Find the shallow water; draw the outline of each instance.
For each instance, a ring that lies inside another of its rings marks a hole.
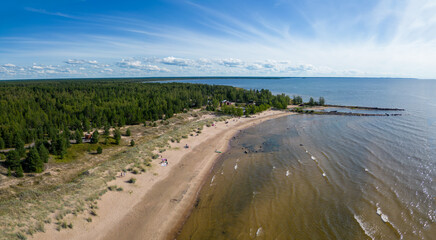
[[[312,116],[306,115],[291,116],[269,121],[243,131],[231,143],[231,149],[224,153],[201,191],[199,203],[185,224],[177,239],[433,239],[436,234],[436,217],[435,206],[436,188],[434,182],[436,175],[436,150],[435,146],[436,126],[436,82],[417,80],[369,80],[365,83],[354,82],[330,83],[320,88],[321,79],[305,80],[307,87],[313,85],[322,90],[312,96],[325,96],[328,103],[337,104],[407,108],[401,117]],[[290,83],[282,79],[281,87],[290,93],[292,89],[285,87]],[[339,95],[323,95],[322,92],[333,92]],[[303,87],[301,95],[311,91]],[[349,98],[350,91],[356,98]],[[255,82],[256,88],[262,83]]]

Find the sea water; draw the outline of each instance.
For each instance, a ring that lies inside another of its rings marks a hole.
[[[276,93],[283,92],[290,95],[302,95],[305,100],[310,96],[315,97],[323,96],[328,104],[336,104],[404,108],[403,116],[377,117],[295,115],[268,121],[239,133],[230,143],[232,149],[223,153],[199,195],[198,203],[176,239],[436,239],[436,183],[436,80],[400,79],[328,78],[286,78],[281,79],[234,79],[184,80],[188,82],[230,85],[244,88],[269,89]]]

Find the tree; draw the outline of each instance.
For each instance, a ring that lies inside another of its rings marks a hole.
[[[76,142],[76,144],[82,143],[83,132],[80,130],[78,129],[75,131],[74,138]]]
[[[135,144],[135,143],[133,139],[130,141],[130,145],[133,147]]]
[[[59,136],[53,141],[52,142],[52,153],[56,155],[59,155],[62,159],[65,154],[66,154],[67,146],[66,139],[61,136]]]
[[[311,96],[308,103],[309,106],[314,106],[314,100]]]
[[[43,145],[45,144],[40,144],[38,147],[38,152],[41,159],[44,163],[47,163],[49,158],[49,152],[45,146]]]
[[[115,144],[118,145],[120,144],[121,136],[120,130],[117,128],[114,130],[113,136],[115,140]]]
[[[129,127],[126,131],[126,136],[131,136],[131,131]]]
[[[324,97],[320,97],[319,100],[319,104],[320,106],[324,106],[325,105],[325,101]]]
[[[301,96],[295,96],[294,94],[292,102],[294,105],[298,105],[303,103],[303,100]]]
[[[92,135],[91,143],[95,144],[99,142],[99,135],[98,130],[95,130],[93,134]]]
[[[0,149],[6,148],[5,147],[5,143],[3,139],[3,138],[0,137]]]
[[[15,145],[15,149],[18,153],[20,157],[24,157],[26,151],[24,147],[24,142],[20,139],[22,138],[17,138]]]
[[[104,134],[102,134],[106,137],[108,137],[110,134],[110,129],[109,125],[105,125],[104,130]]]
[[[98,146],[97,150],[97,154],[102,154],[102,147],[100,146]]]
[[[83,131],[85,132],[89,132],[90,128],[90,123],[88,119],[85,119],[83,122]]]
[[[20,165],[15,172],[16,173],[16,177],[20,178],[24,176],[24,172],[22,166]]]
[[[8,152],[6,161],[5,162],[6,167],[7,167],[15,171],[19,166],[21,166],[20,162],[20,158],[19,153],[15,150],[13,150]]]
[[[29,172],[34,172],[39,173],[43,171],[44,165],[43,161],[42,161],[36,148],[31,148],[27,156],[27,157],[23,163],[24,167],[25,170]]]

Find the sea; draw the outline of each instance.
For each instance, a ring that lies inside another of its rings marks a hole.
[[[221,155],[199,194],[197,203],[176,239],[377,239],[436,239],[436,80],[367,78],[301,78],[259,79],[219,79],[183,80],[179,82],[227,85],[248,89],[269,89],[275,94],[301,95],[306,102],[312,96],[315,100],[322,95],[328,104],[350,105],[406,109],[400,116],[351,116],[295,115],[270,120],[242,131],[231,140],[229,150]]]

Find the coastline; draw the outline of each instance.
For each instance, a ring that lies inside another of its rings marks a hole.
[[[170,143],[171,148],[162,153],[157,153],[168,159],[169,164],[166,168],[159,165],[159,159],[153,160],[153,168],[147,174],[135,175],[129,173],[124,177],[119,177],[107,184],[120,186],[124,187],[124,192],[109,192],[103,195],[98,202],[97,216],[92,219],[96,220],[89,223],[85,221],[83,216],[72,216],[70,220],[74,223],[74,228],[60,231],[50,228],[44,233],[35,234],[32,239],[156,239],[168,239],[174,237],[193,208],[199,191],[207,176],[215,164],[220,154],[214,150],[224,152],[228,149],[230,140],[238,131],[255,125],[268,120],[294,114],[286,111],[278,111],[268,110],[248,118],[231,118],[227,124],[220,122],[215,127],[205,127],[202,133],[198,136],[193,136],[183,140],[179,143]],[[133,176],[138,179],[134,185],[125,182]],[[190,145],[188,149],[182,148],[186,144]]]

